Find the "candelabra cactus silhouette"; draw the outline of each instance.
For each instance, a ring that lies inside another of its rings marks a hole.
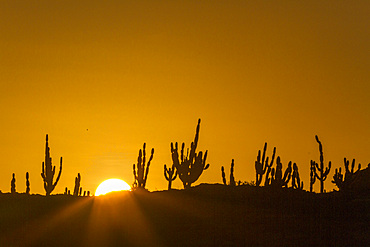
[[[324,182],[326,179],[330,171],[331,167],[331,162],[330,160],[328,166],[324,171],[324,161],[322,144],[319,139],[317,135],[316,134],[315,138],[319,145],[320,159],[320,167],[315,161],[315,169],[314,174],[315,172],[315,176],[320,182],[320,193],[323,193],[324,191]],[[316,172],[318,171],[319,173]]]
[[[135,181],[134,182],[134,188],[140,188],[145,189],[145,187],[149,170],[150,162],[152,161],[154,153],[154,148],[152,148],[151,153],[151,155],[147,164],[145,164],[146,160],[146,153],[145,149],[146,147],[146,143],[143,144],[143,149],[141,150],[140,148],[137,163],[137,170],[134,163],[133,166],[133,173]]]
[[[12,174],[11,187],[11,193],[14,194],[16,193],[16,184],[15,173]]]
[[[210,164],[206,164],[207,154],[208,151],[205,151],[204,156],[201,150],[197,155],[196,150],[198,143],[201,119],[199,119],[197,125],[196,132],[194,140],[191,144],[190,149],[190,154],[188,148],[186,156],[184,154],[185,143],[182,143],[180,158],[179,160],[178,145],[177,141],[175,144],[171,143],[171,151],[173,163],[177,170],[178,175],[180,179],[183,183],[184,188],[190,188],[192,183],[194,183],[200,176],[204,170],[208,169],[209,165]]]
[[[29,196],[30,192],[30,187],[29,174],[30,173],[26,172],[26,194],[28,194]]]
[[[177,177],[177,170],[176,170],[174,165],[172,165],[172,168],[168,168],[168,170],[165,164],[164,166],[164,175],[166,179],[168,182],[168,190],[171,190],[172,185],[172,181],[174,181]]]
[[[315,172],[316,162],[312,160],[311,159],[310,166],[310,192],[314,191],[313,190],[313,186],[316,180]]]
[[[81,177],[79,172],[77,176],[75,179],[75,184],[74,189],[73,196],[77,196],[79,195],[80,187]]]
[[[268,169],[268,174],[274,162],[276,151],[276,147],[274,147],[272,156],[270,164],[268,163],[269,159],[269,157],[267,157],[266,156],[267,143],[265,143],[264,146],[262,157],[261,159],[261,150],[258,151],[257,160],[255,161],[256,179],[256,186],[258,186],[261,184],[264,173],[265,175],[266,169]],[[265,185],[269,184],[269,179],[267,174],[266,178]],[[266,158],[266,160],[265,161],[265,156]]]
[[[295,162],[293,165],[292,182],[292,188],[295,189],[303,190],[303,181],[300,181],[300,178],[298,170],[298,167]]]
[[[62,156],[60,159],[60,167],[58,175],[54,183],[53,182],[54,177],[55,173],[55,166],[52,166],[52,159],[50,156],[50,149],[48,143],[48,135],[46,135],[45,159],[45,160],[42,164],[42,170],[41,177],[43,178],[44,186],[45,191],[47,196],[51,194],[51,193],[55,188],[60,178],[62,170]]]
[[[234,159],[232,159],[230,171],[230,181],[229,185],[231,186],[235,186],[236,184],[234,176]],[[221,168],[222,177],[224,185],[227,185],[225,173],[223,165]]]
[[[282,165],[279,155],[276,160],[276,169],[274,168],[271,169],[271,185],[275,187],[281,188],[282,187],[287,187],[289,181],[291,177],[292,169],[292,164],[291,160],[288,164],[288,166],[284,173],[284,177],[282,174]]]
[[[351,167],[351,169],[349,169],[349,159],[348,161],[345,157],[344,159],[345,170],[345,174],[344,178],[343,175],[341,172],[341,168],[335,170],[335,173],[333,177],[332,183],[333,183],[337,186],[339,190],[347,190],[349,186],[350,186],[354,179],[354,174],[361,169],[361,164],[358,165],[358,167],[357,171],[354,171],[355,163],[355,159],[353,159]]]

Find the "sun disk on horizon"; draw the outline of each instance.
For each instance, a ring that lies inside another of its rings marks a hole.
[[[116,191],[120,191],[131,190],[131,188],[129,184],[128,184],[124,181],[120,179],[110,179],[103,181],[97,188],[95,194],[95,196],[98,196],[106,194],[112,192]]]

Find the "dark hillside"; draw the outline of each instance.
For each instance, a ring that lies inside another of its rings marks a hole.
[[[247,186],[239,186],[233,187],[215,184],[203,184],[187,190],[148,192],[143,191],[114,193],[110,195],[95,198],[91,197],[76,197],[60,195],[48,197],[4,194],[0,195],[0,246],[365,246],[370,244],[369,222],[370,218],[370,197],[364,194],[360,196],[338,193],[316,194],[303,191],[287,189],[279,190]]]

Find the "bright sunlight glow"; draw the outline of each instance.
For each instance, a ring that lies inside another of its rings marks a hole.
[[[95,196],[98,196],[106,194],[110,192],[116,191],[131,190],[131,188],[129,184],[128,184],[124,181],[120,179],[108,179],[101,183],[97,188],[95,194]]]

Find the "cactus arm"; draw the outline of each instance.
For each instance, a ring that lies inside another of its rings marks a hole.
[[[167,174],[168,173],[170,172],[168,171],[166,165],[164,165],[164,175],[166,180],[169,181],[170,180]]]
[[[181,150],[181,161],[182,163],[185,159],[184,155],[185,143],[182,143]],[[176,143],[176,150],[177,148],[177,141]]]
[[[324,173],[323,174],[326,178],[329,173],[331,168],[331,162],[330,160],[327,168],[326,168]]]
[[[134,179],[136,180],[137,179],[136,168],[135,164],[133,164],[133,171]]]
[[[146,152],[145,147],[146,149],[146,143],[143,144],[142,155],[142,164],[141,162],[142,166],[143,174],[144,174],[145,167],[146,157]]]
[[[353,159],[351,167],[351,173],[353,174],[355,163],[355,159]]]
[[[144,181],[146,182],[144,182],[146,185],[147,177],[149,172],[150,162],[152,161],[154,153],[154,148],[152,148],[151,153],[151,155],[147,164],[145,175]]]
[[[274,162],[276,151],[276,147],[274,147],[272,156],[270,165],[267,167],[272,167],[272,166]]]
[[[227,185],[225,174],[224,168],[222,165],[221,169],[223,184],[226,185]]]
[[[54,184],[53,183],[54,188],[57,184],[60,178],[62,170],[62,156],[60,159],[60,167],[58,175],[56,180]]]
[[[267,147],[267,142],[265,142],[263,150],[262,158],[261,163],[263,166],[265,159],[265,158]],[[265,172],[265,169],[264,170]]]

